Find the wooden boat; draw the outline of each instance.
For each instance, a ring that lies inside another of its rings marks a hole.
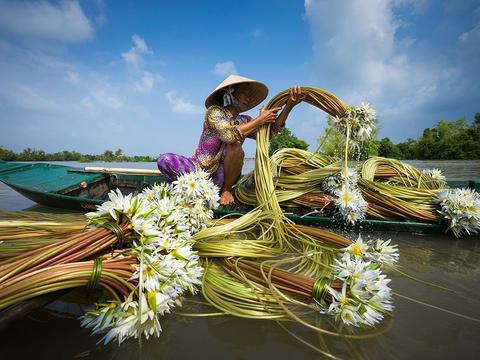
[[[88,173],[81,168],[45,163],[0,162],[0,181],[31,200],[45,206],[68,209],[88,211],[93,210],[106,199],[109,191],[116,188],[125,194],[136,194],[155,183],[163,182],[164,178],[159,175],[145,175],[114,173]],[[390,221],[370,220],[366,219],[358,223],[357,227],[364,231],[378,230],[422,233],[441,233],[446,231],[446,226],[441,224],[431,224],[408,221]],[[344,225],[337,222],[335,218],[322,216],[302,216],[286,213],[287,217],[297,223],[324,227],[339,228]],[[480,190],[480,181],[458,181],[448,183],[453,187],[468,187]],[[219,207],[215,212],[217,216],[243,214],[244,212]]]

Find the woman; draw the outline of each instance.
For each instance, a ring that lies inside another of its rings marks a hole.
[[[233,186],[240,176],[243,165],[244,155],[242,145],[246,137],[255,138],[257,129],[264,124],[272,124],[272,135],[274,136],[284,128],[286,119],[291,109],[305,98],[299,86],[291,87],[289,99],[282,112],[277,116],[280,107],[267,110],[263,107],[256,118],[239,114],[255,107],[268,96],[268,88],[264,84],[254,80],[235,75],[230,75],[209,95],[205,102],[207,110],[202,133],[199,143],[194,155],[190,158],[171,153],[161,154],[157,162],[158,168],[168,181],[173,181],[181,174],[193,171],[198,167],[203,169],[211,174],[213,182],[220,187],[220,204],[225,205],[233,203],[234,199],[231,192]]]

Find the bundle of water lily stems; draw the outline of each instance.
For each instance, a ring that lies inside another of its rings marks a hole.
[[[456,236],[480,232],[480,195],[472,189],[449,189],[444,177],[438,169],[434,169],[421,171],[413,166],[395,159],[372,157],[358,165],[356,169],[345,170],[339,161],[324,155],[297,149],[281,149],[272,155],[271,162],[274,175],[275,193],[282,207],[295,210],[310,209],[307,214],[330,216],[343,215],[342,210],[349,207],[355,210],[348,213],[343,219],[347,225],[365,218],[381,220],[409,220],[428,223],[446,223]],[[248,174],[240,180],[236,190],[237,198],[245,204],[255,206],[259,203],[256,193],[252,185],[253,174]],[[350,183],[350,189],[342,188],[342,183]]]
[[[352,327],[373,327],[392,310],[389,281],[383,272],[384,265],[391,267],[399,259],[396,246],[381,240],[364,241],[359,237],[355,242],[323,229],[297,225],[286,219],[278,203],[314,192],[326,177],[339,171],[342,166],[321,155],[312,154],[300,164],[290,158],[271,162],[268,156],[269,124],[258,130],[255,164],[255,209],[239,218],[212,219],[212,208],[217,206],[218,190],[202,171],[184,175],[172,184],[156,185],[137,196],[125,196],[118,192],[109,194],[110,199],[95,212],[87,214],[87,226],[76,218],[63,219],[64,215],[52,215],[0,213],[0,237],[0,311],[17,302],[52,291],[82,287],[97,291],[95,306],[83,316],[82,324],[97,333],[103,333],[105,342],[116,340],[120,343],[130,337],[160,335],[160,318],[172,310],[187,292],[193,293],[198,287],[206,302],[225,314],[251,318],[295,321],[324,334],[346,337],[361,337],[366,335],[352,333]],[[362,119],[363,109],[348,107],[332,94],[316,88],[302,87],[306,101],[340,120],[350,116]],[[267,109],[283,105],[288,100],[288,91],[283,91],[270,101]],[[271,174],[276,165],[292,171],[288,175]],[[12,230],[8,224],[14,218],[21,230]],[[352,129],[339,126],[346,131],[347,140]],[[337,321],[320,321],[333,316]],[[302,156],[290,149],[292,156]],[[298,183],[306,188],[296,190]],[[308,198],[299,201],[310,202]]]

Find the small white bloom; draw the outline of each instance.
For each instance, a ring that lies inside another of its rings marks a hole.
[[[446,177],[443,175],[441,170],[437,168],[434,168],[430,169],[425,169],[421,172],[429,176],[434,180],[442,183],[446,183]]]

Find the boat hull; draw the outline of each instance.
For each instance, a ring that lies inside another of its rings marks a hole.
[[[87,174],[80,168],[49,164],[0,163],[0,180],[14,190],[31,200],[39,204],[50,207],[82,211],[92,211],[105,200],[82,195],[82,189],[78,188],[78,184],[84,182],[87,186],[98,183],[111,181],[112,174]],[[373,231],[390,231],[416,233],[444,233],[448,228],[442,224],[432,224],[409,221],[398,221],[362,220],[354,227],[343,228],[345,225],[333,217],[313,216],[303,216],[285,213],[286,217],[298,224],[350,230]],[[124,175],[118,174],[113,176],[116,181],[127,183],[140,182],[146,186],[164,181],[163,177],[156,175]],[[246,212],[231,210],[220,207],[214,212],[218,216],[240,216]],[[468,182],[455,182],[452,186],[467,186],[480,189],[480,183],[473,181]],[[70,193],[77,191],[76,196]]]

